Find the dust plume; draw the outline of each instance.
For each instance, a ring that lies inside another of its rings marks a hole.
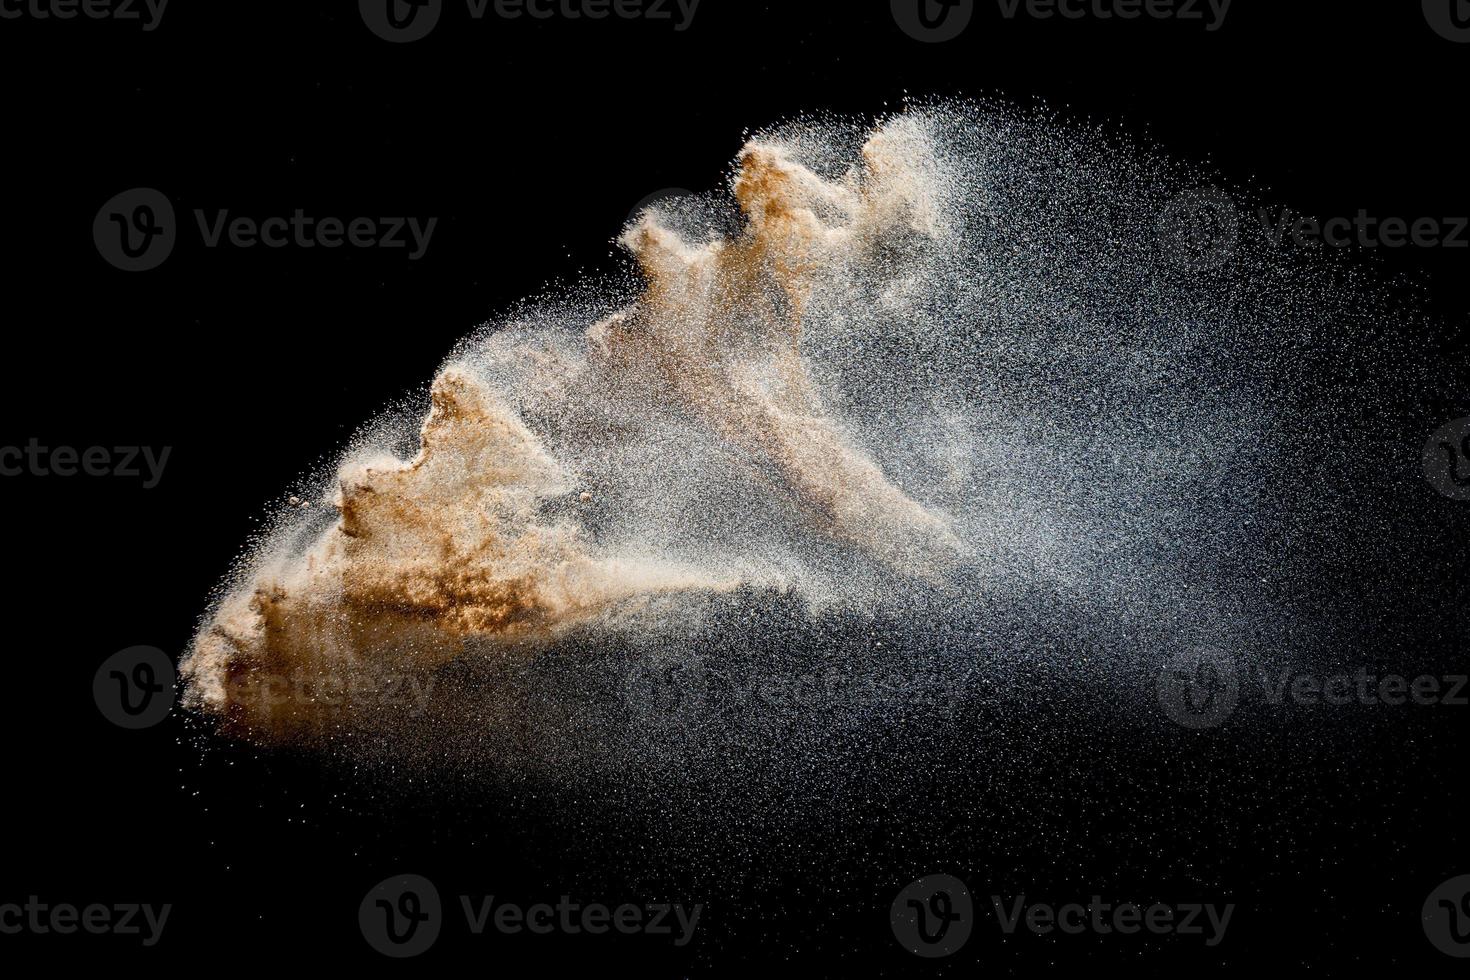
[[[305,552],[265,557],[199,634],[186,669],[193,703],[244,725],[267,728],[312,722],[310,702],[267,696],[260,684],[321,675],[434,667],[464,654],[467,643],[508,645],[541,640],[658,593],[729,590],[743,584],[788,585],[790,576],[773,567],[733,569],[701,557],[700,510],[691,510],[678,548],[650,552],[633,534],[593,533],[578,513],[590,499],[638,489],[612,472],[588,473],[585,453],[556,455],[549,440],[602,456],[627,455],[630,442],[645,451],[649,479],[683,455],[682,437],[721,457],[703,492],[768,496],[784,517],[905,577],[937,578],[966,552],[945,515],[914,500],[881,469],[826,406],[801,352],[803,315],[824,268],[867,259],[886,234],[935,235],[934,216],[911,159],[927,153],[916,127],[898,127],[868,144],[864,166],[840,182],[825,182],[774,145],[753,142],[743,153],[734,191],[748,225],[733,239],[690,244],[648,215],[622,238],[647,276],[647,290],[635,304],[591,325],[577,341],[553,346],[499,336],[456,357],[435,379],[416,457],[354,460],[341,466],[332,503],[339,517]],[[563,430],[550,440],[533,431],[493,379],[503,369],[524,372],[516,387],[533,398],[541,424]],[[567,499],[571,508],[553,516],[548,506]],[[817,212],[841,217],[826,224]]]
[[[767,679],[837,670],[843,710],[863,715],[874,703],[853,695],[853,678],[869,668],[929,679],[960,702],[976,681],[1041,663],[1099,686],[1132,687],[1164,651],[1203,641],[1254,651],[1265,632],[1292,632],[1328,569],[1352,558],[1338,533],[1354,509],[1318,480],[1368,470],[1332,407],[1361,393],[1360,364],[1395,360],[1355,346],[1379,306],[1353,279],[1243,240],[1222,269],[1202,268],[1158,230],[1158,219],[1197,177],[1088,128],[1002,108],[946,104],[905,110],[868,132],[850,121],[803,119],[755,136],[740,153],[726,192],[645,212],[619,239],[638,264],[635,282],[596,281],[482,329],[459,346],[433,380],[426,417],[396,412],[363,433],[314,497],[283,507],[273,533],[228,582],[198,631],[184,665],[187,704],[251,739],[316,738],[407,716],[403,678],[412,677],[435,730],[482,742],[520,730],[515,756],[567,757],[563,742],[598,743],[612,729],[574,698],[597,670],[612,671],[604,687],[637,717],[665,688],[621,684],[632,663],[718,671],[763,660]],[[685,739],[734,703],[702,674],[696,717],[679,716]],[[833,699],[833,685],[799,682],[779,711]],[[477,674],[474,708],[442,692]],[[899,643],[874,640],[877,622]]]

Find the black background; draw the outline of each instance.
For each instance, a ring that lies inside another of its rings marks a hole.
[[[435,799],[351,818],[318,805],[353,781],[296,759],[248,754],[201,768],[180,723],[126,734],[100,718],[89,694],[93,671],[109,653],[140,643],[181,653],[213,586],[273,502],[389,401],[419,389],[462,334],[548,283],[614,264],[613,237],[637,201],[664,188],[717,186],[746,132],[808,110],[877,115],[916,95],[994,95],[1088,119],[1259,186],[1307,215],[1443,216],[1467,213],[1461,103],[1470,51],[1431,32],[1417,3],[1237,0],[1219,32],[1196,23],[1005,20],[985,2],[961,39],[921,45],[896,28],[886,0],[829,3],[704,0],[689,31],[641,21],[470,22],[456,4],[430,38],[391,46],[366,31],[354,3],[175,3],[156,32],[111,22],[0,20],[8,205],[0,240],[5,256],[4,444],[173,446],[160,487],[110,479],[8,478],[0,482],[8,522],[6,840],[0,899],[174,903],[165,942],[148,951],[121,937],[0,937],[0,962],[21,949],[53,958],[141,958],[210,967],[232,962],[358,966],[375,960],[356,930],[356,901],[372,883],[400,870],[437,876],[443,890],[558,895],[559,857],[435,838]],[[1190,953],[1191,965],[1225,976],[1266,965],[1310,965],[1331,976],[1366,963],[1444,975],[1460,965],[1429,950],[1418,924],[1418,902],[1448,876],[1470,872],[1450,778],[1463,779],[1463,721],[1436,719],[1383,734],[1368,750],[1399,767],[1399,790],[1420,802],[1411,818],[1363,813],[1398,836],[1365,855],[1333,831],[1258,896],[1257,928],[1231,949]],[[1026,941],[932,965],[898,951],[886,926],[895,888],[933,868],[900,842],[874,839],[870,846],[916,874],[857,879],[840,913],[814,914],[823,899],[795,886],[761,906],[766,922],[701,952],[637,939],[450,940],[418,964],[506,972],[625,960],[655,975],[793,961],[811,975],[1061,970],[1074,960],[1173,970],[1169,951]],[[160,188],[185,217],[196,207],[244,213],[439,217],[426,258],[379,250],[203,249],[189,231],[161,269],[128,275],[102,261],[90,235],[94,215],[112,195],[137,186]],[[1423,286],[1445,356],[1463,352],[1470,251],[1405,249],[1368,256],[1385,278]],[[1446,536],[1463,542],[1465,506],[1439,503]],[[486,838],[518,819],[486,805],[478,819]],[[952,864],[982,880],[983,840]],[[1426,404],[1424,435],[1462,403]]]

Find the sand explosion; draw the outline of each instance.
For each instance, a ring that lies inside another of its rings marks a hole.
[[[1363,451],[1375,440],[1347,420],[1397,383],[1384,303],[1354,280],[1264,238],[1161,235],[1161,222],[1201,197],[1199,176],[1085,128],[1007,109],[948,104],[901,112],[874,130],[839,120],[801,120],[755,136],[740,153],[726,192],[651,209],[621,234],[637,270],[561,289],[462,341],[433,381],[426,407],[392,413],[365,430],[306,500],[282,506],[272,532],[222,588],[182,665],[187,704],[239,734],[268,741],[371,727],[384,690],[494,664],[543,664],[568,651],[622,651],[658,662],[755,665],[761,670],[858,672],[857,660],[941,678],[950,692],[1046,670],[1120,691],[1152,692],[1161,661],[1193,644],[1228,648],[1248,660],[1281,635],[1330,642],[1326,628],[1296,628],[1301,609],[1324,610],[1340,596],[1328,570],[1352,563],[1360,545],[1386,563],[1408,547],[1401,532],[1351,514],[1371,504],[1391,466]],[[507,725],[580,733],[578,745],[606,743],[609,726],[566,686],[601,668],[577,654],[568,673],[512,705],[479,701],[434,729],[481,742]],[[733,737],[725,729],[709,739],[717,752]]]
[[[322,679],[434,667],[464,654],[466,646],[531,649],[560,631],[660,593],[731,589],[747,583],[790,588],[790,576],[699,559],[701,543],[698,509],[681,515],[686,546],[650,555],[626,535],[596,534],[582,514],[610,490],[585,463],[649,443],[649,431],[631,439],[628,427],[656,428],[667,441],[645,466],[672,466],[696,445],[723,458],[704,474],[726,493],[759,493],[818,535],[903,577],[937,580],[966,552],[945,514],[912,499],[827,408],[802,351],[804,313],[828,270],[880,262],[882,243],[897,236],[937,235],[935,205],[921,171],[932,163],[922,128],[910,122],[876,134],[863,150],[863,163],[836,180],[823,180],[776,145],[757,140],[744,148],[733,189],[746,223],[736,236],[691,245],[649,212],[621,238],[638,261],[648,284],[640,299],[558,346],[498,334],[449,362],[437,376],[414,459],[367,458],[342,465],[332,503],[339,517],[304,552],[264,555],[199,633],[184,669],[191,703],[254,731],[293,728],[316,720],[310,690]],[[517,409],[494,379],[497,368],[520,374],[514,389],[534,401],[531,413]],[[561,441],[583,451],[557,454],[527,414]]]

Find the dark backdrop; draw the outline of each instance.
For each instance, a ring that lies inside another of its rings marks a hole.
[[[1094,120],[1264,187],[1307,214],[1449,215],[1470,212],[1464,181],[1462,96],[1470,51],[1431,32],[1418,3],[1238,0],[1221,31],[1172,22],[1005,21],[985,2],[961,39],[921,45],[896,28],[886,0],[829,3],[704,0],[689,30],[644,21],[468,23],[457,6],[425,41],[391,46],[366,30],[355,3],[175,3],[154,31],[116,21],[0,19],[7,209],[3,228],[6,360],[1,443],[173,446],[164,481],[151,491],[121,480],[7,478],[0,485],[7,521],[6,832],[0,900],[171,902],[177,907],[164,942],[148,951],[117,937],[0,937],[0,960],[21,949],[50,957],[143,957],[209,969],[235,962],[357,965],[373,958],[356,931],[355,902],[369,884],[402,867],[440,874],[470,890],[556,894],[557,859],[433,844],[434,807],[335,812],[320,803],[353,782],[289,758],[249,755],[201,765],[180,723],[128,734],[101,719],[89,693],[93,672],[109,653],[139,643],[181,652],[212,587],[272,501],[387,402],[419,387],[466,331],[549,282],[611,263],[611,239],[636,202],[666,187],[714,187],[748,131],[807,110],[875,114],[911,95],[996,95]],[[1444,972],[1458,964],[1427,949],[1413,910],[1418,895],[1468,866],[1447,786],[1424,776],[1423,810],[1360,867],[1334,859],[1353,842],[1329,837],[1262,901],[1268,923],[1234,950],[1201,953],[1190,962],[1222,975],[1260,966],[1309,964],[1332,976],[1356,962]],[[770,899],[764,929],[698,953],[635,941],[445,944],[433,965],[515,973],[524,963],[644,963],[650,974],[796,959],[807,973],[940,972],[898,951],[887,929],[885,882],[866,901],[877,912],[814,916],[805,891]],[[92,241],[92,220],[108,198],[135,186],[161,189],[185,218],[195,206],[247,214],[434,215],[440,222],[424,259],[384,250],[203,250],[187,236],[159,269],[129,275],[106,264]],[[1460,352],[1469,294],[1465,251],[1404,249],[1372,256],[1385,277],[1422,285],[1443,328],[1424,342]],[[1021,976],[1083,959],[1149,969],[1138,951],[1022,943],[996,959]],[[1387,758],[1432,752],[1437,765],[1461,757],[1459,733],[1445,728],[1385,734],[1375,750]],[[955,975],[998,968],[978,953],[943,967]],[[1445,510],[1445,535],[1463,535],[1463,515]],[[493,836],[500,809],[489,806],[481,829]],[[959,867],[984,859],[980,840]]]

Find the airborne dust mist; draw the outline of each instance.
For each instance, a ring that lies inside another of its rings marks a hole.
[[[1407,348],[1385,324],[1404,320],[1349,267],[1242,236],[1227,251],[1161,225],[1199,175],[1077,124],[998,107],[949,103],[906,110],[878,124],[804,119],[756,135],[740,153],[728,190],[646,211],[620,238],[639,267],[532,304],[462,341],[434,379],[427,410],[394,411],[362,432],[312,499],[282,507],[272,533],[221,588],[184,664],[188,703],[236,737],[364,758],[382,754],[525,775],[547,784],[774,771],[809,788],[841,784],[846,765],[882,766],[895,725],[938,735],[1043,699],[1157,719],[1154,680],[1169,656],[1200,644],[1228,650],[1247,664],[1349,649],[1361,598],[1342,591],[1372,553],[1374,574],[1391,576],[1411,548],[1385,517],[1387,435],[1364,420],[1410,372]]]

